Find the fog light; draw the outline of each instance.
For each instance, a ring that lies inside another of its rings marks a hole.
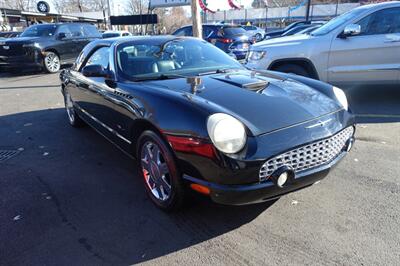
[[[283,187],[283,186],[286,182],[288,178],[288,174],[289,173],[285,172],[283,173],[279,176],[277,180],[277,184],[279,187]]]
[[[289,183],[294,180],[295,173],[294,172],[292,168],[288,166],[281,166],[283,167],[278,168],[270,177],[273,182],[279,187],[281,188],[288,184]]]

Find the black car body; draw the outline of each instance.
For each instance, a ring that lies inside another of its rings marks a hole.
[[[228,24],[224,24],[203,24],[203,39],[213,44],[217,47],[229,54],[233,53],[238,60],[245,59],[249,49],[250,45],[255,41],[255,37],[253,37],[253,34],[249,33],[243,28],[239,25]],[[192,26],[185,26],[175,31],[172,35],[179,36],[193,36]]]
[[[76,58],[86,44],[95,39],[101,38],[101,34],[97,31],[96,27],[90,24],[78,23],[60,23],[58,24],[42,24],[34,25],[26,29],[19,37],[0,41],[0,67],[16,69],[35,67],[43,68],[49,72],[57,72],[62,64],[74,62]]]
[[[163,209],[171,209],[181,201],[184,193],[181,187],[188,187],[207,195],[216,202],[226,204],[243,204],[266,201],[313,184],[327,175],[330,170],[350,149],[354,140],[354,117],[347,107],[347,101],[342,91],[322,82],[294,75],[266,71],[256,72],[247,70],[236,61],[206,42],[197,39],[169,36],[140,37],[101,40],[90,43],[83,51],[73,68],[61,72],[62,90],[65,99],[69,121],[74,126],[80,126],[85,121],[127,153],[137,157],[141,163],[147,191],[154,202]],[[169,195],[176,196],[165,203],[156,198],[164,192],[157,192],[157,186],[164,181],[156,178],[169,168],[169,189],[176,189]],[[184,53],[190,58],[199,49],[204,53],[198,57],[196,68],[186,67]],[[154,148],[163,155],[163,160],[148,159]],[[166,163],[168,167],[158,171],[157,165]]]
[[[292,35],[299,31],[300,31],[308,27],[316,25],[321,25],[325,22],[323,21],[298,21],[290,24],[286,27],[282,29],[278,30],[270,31],[271,32],[266,32],[264,39],[267,39],[280,37],[287,32],[292,30],[293,29],[299,29],[299,30],[288,35]]]
[[[298,33],[306,29],[311,28],[319,27],[324,24],[314,23],[312,24],[307,24],[299,25],[283,33],[280,37],[290,36]]]

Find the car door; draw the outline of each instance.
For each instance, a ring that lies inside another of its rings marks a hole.
[[[336,37],[332,42],[328,65],[328,81],[333,84],[344,85],[379,84],[393,84],[397,83],[399,79],[400,59],[400,8],[388,8],[374,12],[355,22],[361,26],[361,34],[344,38]]]
[[[85,66],[94,65],[100,65],[107,70],[109,69],[109,63],[110,47],[106,46],[99,46],[89,57],[87,61],[81,67],[79,71],[75,73],[77,91],[73,93],[72,98],[79,106],[82,112],[83,112],[88,116],[95,127],[105,135],[114,141],[115,135],[115,128],[112,127],[113,123],[112,124],[114,108],[115,89],[108,86],[104,77],[86,77],[82,74],[82,70]]]
[[[55,42],[54,47],[57,51],[62,61],[70,61],[74,58],[75,52],[75,46],[73,40],[72,34],[68,26],[66,25],[60,25],[57,29],[56,33],[55,34]],[[61,38],[60,37],[62,33],[65,37]]]
[[[71,23],[71,24],[67,26],[69,27],[72,34],[73,42],[75,47],[74,51],[73,58],[76,58],[89,41],[88,36],[84,33],[83,26],[80,24]]]

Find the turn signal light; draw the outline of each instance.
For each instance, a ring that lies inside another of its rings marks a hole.
[[[208,195],[210,194],[210,189],[207,187],[197,184],[192,183],[191,185],[190,183],[190,187],[194,190],[198,192],[203,194]]]
[[[167,136],[167,139],[171,146],[175,151],[187,152],[188,153],[196,154],[213,159],[215,159],[216,155],[214,147],[211,143],[206,143],[202,140],[189,137]]]

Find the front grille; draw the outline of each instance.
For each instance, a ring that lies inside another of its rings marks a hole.
[[[9,45],[0,45],[0,56],[20,56],[25,55],[25,50],[22,45],[23,44],[13,44]],[[5,47],[8,47],[8,49],[3,48]]]
[[[349,127],[334,135],[329,138],[314,142],[289,151],[274,157],[264,163],[260,170],[259,176],[260,182],[265,181],[275,171],[282,166],[287,166],[292,168],[295,173],[317,167],[328,163],[335,159],[342,151],[348,139],[352,137],[354,132],[354,127]]]

